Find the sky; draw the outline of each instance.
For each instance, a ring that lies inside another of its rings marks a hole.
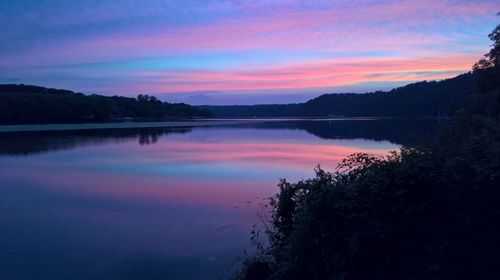
[[[301,102],[324,93],[384,90],[416,81],[445,79],[469,71],[471,67],[489,48],[488,34],[499,22],[500,0],[463,1],[459,0],[371,0],[349,1],[340,0],[278,1],[144,0],[1,0],[0,5],[0,25],[2,29],[0,40],[0,83],[20,83],[67,89],[87,93],[133,96],[140,94],[152,94],[163,100],[196,104],[249,104]]]

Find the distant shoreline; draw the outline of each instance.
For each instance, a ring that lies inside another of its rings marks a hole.
[[[247,123],[256,123],[261,121],[253,120],[246,121],[240,120],[192,120],[188,121],[176,121],[154,122],[124,122],[102,123],[63,124],[32,124],[10,125],[0,125],[0,133],[11,132],[40,131],[51,131],[74,130],[112,129],[141,128],[180,127],[211,126],[222,125],[233,125]]]
[[[135,128],[188,127],[215,126],[250,124],[254,124],[266,122],[289,121],[327,121],[370,120],[385,119],[383,118],[361,117],[357,117],[355,118],[231,118],[199,119],[184,121],[172,121],[150,122],[119,122],[97,123],[62,124],[26,124],[0,125],[0,133],[17,132],[42,131],[84,130],[105,129],[120,129]]]

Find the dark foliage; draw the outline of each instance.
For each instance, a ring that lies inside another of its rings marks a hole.
[[[495,29],[489,34],[489,38],[493,41],[492,48],[485,56],[484,58],[479,61],[473,66],[473,70],[476,76],[481,89],[484,92],[500,88],[500,25],[497,25]]]
[[[202,117],[210,117],[211,113],[205,110],[193,107],[186,104],[171,104],[157,100],[154,96],[140,95],[136,98],[132,98],[117,96],[86,95],[66,90],[53,89],[35,86],[25,85],[5,84],[0,86],[0,124],[33,123],[64,123],[97,122],[109,121],[123,119],[146,120],[161,120],[177,118]]]
[[[270,200],[271,223],[264,231],[268,239],[269,246],[257,246],[257,254],[244,262],[244,269],[235,277],[242,279],[500,279],[498,252],[500,248],[500,158],[500,83],[478,79],[479,87],[484,90],[478,97],[474,105],[457,113],[436,139],[426,146],[415,149],[407,148],[383,158],[362,154],[356,154],[344,160],[332,174],[318,167],[314,178],[293,183],[283,180],[279,183],[280,192]],[[495,62],[479,71],[498,71],[500,64]],[[259,271],[259,278],[253,277],[255,269]]]
[[[334,173],[329,173],[317,168],[316,178],[292,183],[282,180],[279,185],[280,193],[271,200],[272,219],[271,225],[266,232],[269,239],[270,246],[259,253],[261,257],[248,259],[241,278],[246,279],[465,279],[495,279],[499,277],[497,252],[500,247],[500,187],[500,128],[498,120],[480,115],[472,116],[457,116],[433,145],[419,149],[405,149],[386,158],[378,158],[363,154],[354,155],[342,162]],[[252,278],[248,269],[256,270],[254,264],[261,268],[266,267],[261,263],[265,261],[270,268],[266,277]]]
[[[290,183],[284,180],[279,184],[280,192],[270,203],[273,213],[272,226],[268,232],[271,246],[265,252],[268,264],[273,270],[268,275],[270,279],[453,279],[465,277],[471,279],[498,279],[500,273],[497,269],[497,252],[500,247],[500,204],[500,129],[495,122],[477,117],[465,130],[463,122],[446,132],[440,143],[428,149],[420,150],[405,149],[385,159],[377,158],[362,154],[354,155],[343,162],[335,173],[330,174],[318,168],[316,178],[295,183]],[[253,262],[246,267],[253,267]]]
[[[208,109],[218,117],[323,117],[334,116],[357,117],[431,117],[450,116],[457,109],[467,103],[472,103],[477,95],[478,91],[474,75],[470,72],[456,77],[441,81],[421,82],[415,83],[386,92],[376,92],[361,94],[325,94],[301,104],[275,105],[252,105],[246,106],[242,105],[226,106],[201,106],[201,108]]]

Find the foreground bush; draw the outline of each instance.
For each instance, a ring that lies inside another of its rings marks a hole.
[[[329,173],[317,167],[315,178],[294,183],[281,180],[279,194],[271,200],[272,220],[266,232],[269,239],[269,247],[261,247],[257,255],[247,260],[244,271],[237,277],[245,279],[430,279],[457,278],[492,279],[500,276],[498,269],[500,242],[500,129],[496,123],[477,119],[461,126],[460,131],[450,128],[434,147],[420,150],[404,149],[385,158],[378,158],[363,154],[356,154],[343,161],[334,173]]]

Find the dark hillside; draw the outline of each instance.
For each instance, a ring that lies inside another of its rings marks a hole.
[[[347,93],[343,94],[325,94],[301,104],[273,105],[225,106],[201,106],[201,108],[208,109],[217,117],[324,117],[335,116],[358,117],[429,117],[448,116],[461,106],[472,102],[479,91],[473,73],[466,73],[453,78],[440,81],[418,82],[394,89],[388,92],[374,92],[362,94]]]
[[[173,104],[159,101],[154,96],[140,95],[136,98],[117,96],[87,95],[66,90],[54,89],[27,85],[5,84],[0,86],[0,124],[37,123],[70,123],[111,121],[127,119],[132,120],[155,120],[176,119],[196,117],[210,117],[211,113],[205,110],[193,107],[186,104]]]

